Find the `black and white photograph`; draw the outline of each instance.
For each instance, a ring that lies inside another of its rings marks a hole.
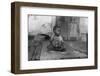
[[[88,58],[88,17],[74,16],[62,16],[46,15],[40,15],[28,14],[27,18],[28,22],[28,61],[32,61],[45,60],[54,60],[71,59],[77,59]]]

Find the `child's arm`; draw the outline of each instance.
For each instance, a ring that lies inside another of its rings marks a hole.
[[[60,41],[63,42],[64,42],[63,38],[64,37],[60,36]]]

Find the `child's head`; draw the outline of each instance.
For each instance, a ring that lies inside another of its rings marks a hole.
[[[55,35],[59,36],[61,34],[61,30],[60,26],[54,26],[53,31],[55,34]]]

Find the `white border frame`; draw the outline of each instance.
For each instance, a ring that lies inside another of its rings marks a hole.
[[[24,6],[20,8],[20,19],[21,17],[20,22],[20,45],[21,43],[20,48],[21,46],[20,51],[20,68],[21,70],[30,69],[36,69],[51,68],[67,67],[84,66],[90,66],[94,65],[94,14],[95,12],[91,10],[87,11],[89,10],[84,10],[64,9],[49,8],[35,7],[24,7]],[[31,14],[46,15],[52,15],[67,16],[79,16],[88,17],[88,58],[86,59],[71,59],[61,60],[57,60],[41,61],[28,61],[28,36],[27,38],[28,34],[27,15],[27,14]]]

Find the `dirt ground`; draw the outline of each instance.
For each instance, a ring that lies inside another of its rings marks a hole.
[[[66,51],[62,52],[51,50],[53,51],[47,51],[46,47],[47,47],[49,43],[48,42],[44,42],[43,45],[42,52],[41,50],[40,60],[54,60],[65,59],[69,59],[82,58],[87,58],[88,57],[87,54],[86,46],[84,42],[82,43],[83,42],[73,41],[65,41]]]

